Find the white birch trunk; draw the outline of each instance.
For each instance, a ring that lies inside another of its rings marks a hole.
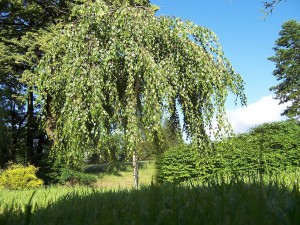
[[[139,179],[138,174],[138,159],[137,150],[135,149],[133,153],[133,172],[134,184],[134,188],[137,189],[138,189],[138,177]]]

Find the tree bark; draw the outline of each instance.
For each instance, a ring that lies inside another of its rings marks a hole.
[[[33,104],[33,93],[31,92],[29,92],[28,97],[28,103],[27,122],[27,141],[26,145],[27,151],[27,163],[33,163],[34,157],[33,141],[34,123],[34,114],[33,109],[34,111]]]
[[[16,162],[16,158],[18,142],[17,133],[16,124],[16,120],[14,110],[14,104],[12,100],[11,101],[10,107],[11,125],[11,136],[12,136],[10,149],[9,154],[9,161]]]
[[[138,128],[140,124],[139,125],[141,114],[141,102],[139,92],[140,94],[140,79],[142,79],[138,76],[135,80],[134,88],[135,92],[136,108],[135,107],[136,114],[137,124]],[[139,180],[138,167],[138,152],[137,148],[138,144],[138,139],[136,136],[135,143],[133,154],[133,170],[134,184],[134,188],[137,189],[138,189]],[[138,135],[137,133],[136,135]]]
[[[46,125],[45,129],[47,136],[48,142],[48,146],[51,148],[53,146],[54,142],[54,135],[56,127],[56,123],[55,119],[52,115],[51,110],[51,101],[52,99],[50,95],[47,95],[46,99],[45,100],[45,105],[46,121]]]
[[[135,149],[133,153],[133,172],[134,184],[134,188],[137,189],[138,189],[139,176],[138,173],[138,159],[137,150]]]

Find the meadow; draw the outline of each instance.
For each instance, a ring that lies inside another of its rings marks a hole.
[[[85,170],[87,173],[96,175],[99,178],[95,185],[96,187],[101,188],[111,189],[128,188],[132,188],[133,184],[132,163],[128,162],[124,162],[116,166],[111,167],[110,163],[106,164],[97,164],[88,166]],[[142,161],[138,163],[139,167],[139,182],[141,186],[149,185],[154,182],[156,174],[156,170],[154,161]]]
[[[152,162],[141,164],[141,179],[144,174],[144,184],[137,190],[132,189],[127,182],[132,181],[132,174],[127,165],[119,170],[114,170],[105,173],[100,172],[102,167],[96,166],[89,168],[89,172],[100,175],[99,181],[95,187],[75,186],[51,186],[39,188],[32,190],[0,190],[0,225],[37,225],[116,224],[214,224],[230,225],[239,224],[256,224],[271,225],[300,224],[300,205],[299,174],[282,174],[278,176],[243,178],[234,177],[218,178],[207,181],[193,180],[179,185],[171,184],[160,185],[153,183],[154,167]]]

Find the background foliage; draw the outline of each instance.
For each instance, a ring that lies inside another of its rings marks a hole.
[[[299,141],[300,129],[299,122],[292,120],[278,122],[268,123],[250,129],[248,133],[239,135],[226,141],[216,145],[217,150],[222,157],[222,159],[227,163],[223,166],[230,168],[233,172],[245,174],[250,173],[277,173],[281,171],[294,171],[299,169],[300,163],[300,139]]]
[[[231,175],[248,176],[268,174],[278,174],[284,171],[288,173],[299,171],[300,165],[300,126],[298,121],[294,120],[289,120],[285,121],[268,123],[253,128],[244,134],[240,134],[236,136],[220,142],[215,142],[213,151],[206,155],[201,154],[191,145],[176,147],[162,154],[161,158],[157,161],[158,177],[158,181],[165,181],[178,182],[194,177],[205,179],[216,176]]]

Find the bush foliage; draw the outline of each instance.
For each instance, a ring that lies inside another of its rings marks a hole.
[[[24,189],[37,187],[43,185],[43,180],[37,178],[36,173],[39,169],[32,165],[25,166],[18,164],[10,164],[7,168],[0,176],[0,187],[4,187],[8,189]]]
[[[65,184],[73,186],[76,185],[86,185],[91,186],[95,183],[97,182],[97,177],[93,175],[84,173],[85,172],[76,171],[72,169],[68,168],[63,168],[62,167],[60,176],[57,178],[59,183],[61,184]]]
[[[173,182],[177,183],[197,176],[199,173],[198,165],[199,154],[196,149],[192,148],[187,145],[179,145],[181,146],[174,147],[163,153],[159,159],[156,163],[157,169],[158,170],[157,177],[157,181],[160,182],[166,181],[169,182]]]
[[[289,172],[299,169],[300,163],[300,126],[298,122],[294,120],[289,120],[287,121],[268,123],[252,128],[248,133],[239,135],[222,142],[216,144],[216,150],[222,157],[222,163],[221,168],[226,168],[235,173],[243,174],[248,173],[277,173],[281,171],[285,171]]]
[[[288,172],[293,172],[300,169],[300,126],[298,122],[294,120],[287,121],[268,123],[250,129],[248,133],[242,134],[214,144],[214,151],[207,155],[201,155],[199,150],[195,149],[190,145],[184,145],[171,149],[163,154],[157,162],[157,180],[160,182],[164,181],[175,182],[180,182],[193,177],[204,179],[214,176],[225,175],[233,175],[249,176],[260,174],[275,174],[283,171]]]

